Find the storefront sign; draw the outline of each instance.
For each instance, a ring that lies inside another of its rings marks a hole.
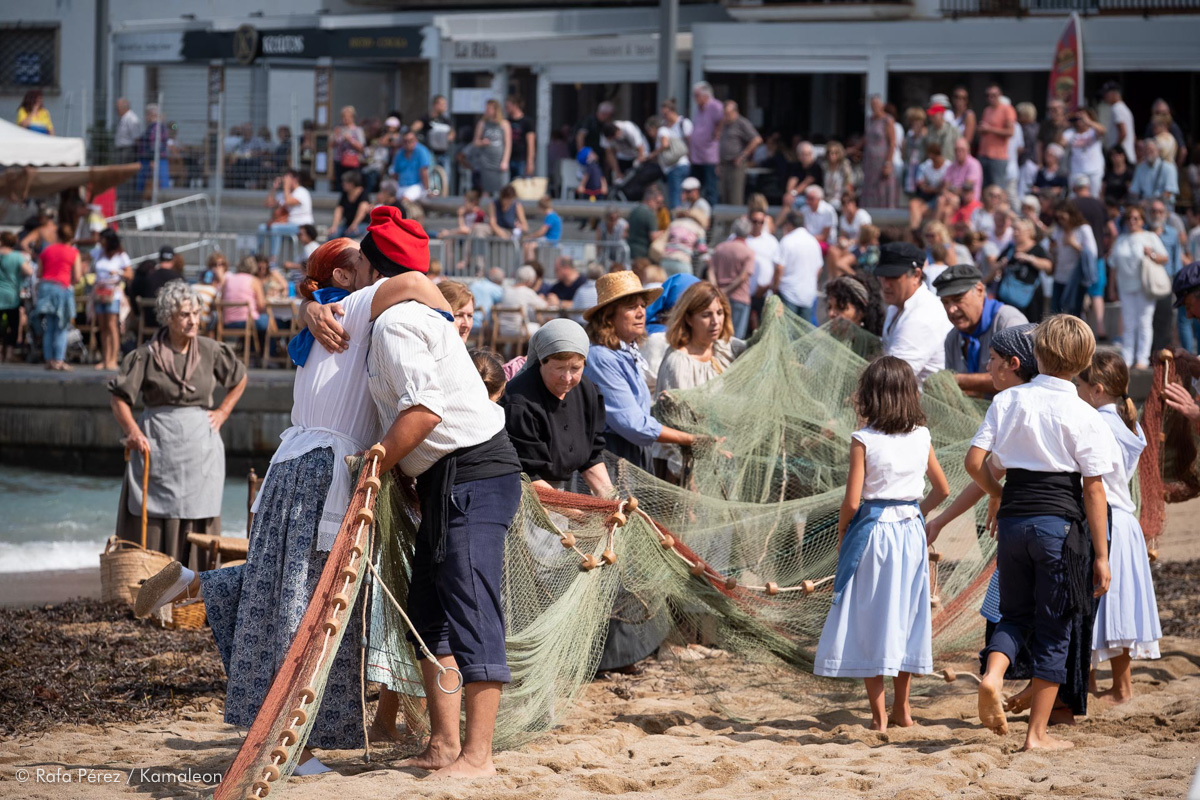
[[[236,31],[188,31],[183,34],[182,55],[185,60],[235,60],[246,65],[258,58],[362,58],[421,58],[422,33],[419,27],[370,28],[301,28],[281,30],[259,30],[244,24]]]
[[[593,62],[602,63],[640,61],[656,62],[658,57],[658,41],[656,37],[642,35],[581,38],[564,38],[518,41],[453,41],[449,50],[452,62],[516,64]]]
[[[113,38],[113,55],[115,63],[158,63],[182,61],[183,31],[171,31],[171,32],[131,33],[116,34]]]

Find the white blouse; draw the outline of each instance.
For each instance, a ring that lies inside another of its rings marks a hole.
[[[330,353],[315,342],[304,366],[297,368],[294,384],[291,426],[281,434],[281,442],[273,457],[264,482],[275,464],[296,458],[316,449],[330,447],[334,454],[333,477],[318,528],[317,548],[323,552],[331,549],[346,511],[353,488],[344,458],[364,450],[380,439],[382,433],[368,387],[367,360],[371,339],[371,305],[375,293],[385,278],[372,286],[358,291],[340,301],[345,314],[340,321],[350,337],[349,349],[341,353]],[[258,511],[261,492],[251,510]]]
[[[1108,263],[1114,268],[1119,292],[1129,294],[1142,291],[1141,276],[1141,268],[1145,247],[1165,257],[1167,253],[1158,234],[1146,230],[1122,234],[1116,241],[1109,256]]]
[[[853,432],[851,438],[863,444],[866,449],[862,500],[898,500],[920,502],[925,492],[925,478],[931,445],[931,435],[927,427],[921,426],[906,434],[885,434],[869,426]],[[915,517],[912,509],[901,508],[885,509],[881,521],[893,521]]]

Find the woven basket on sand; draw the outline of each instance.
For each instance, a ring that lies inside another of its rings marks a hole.
[[[100,558],[102,600],[106,602],[116,601],[132,605],[138,590],[143,582],[164,568],[172,559],[163,553],[146,549],[136,543],[120,539],[114,535],[110,537]]]

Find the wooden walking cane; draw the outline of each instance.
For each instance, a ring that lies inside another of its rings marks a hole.
[[[142,484],[141,533],[141,548],[146,549],[148,518],[148,500],[147,495],[150,470],[150,455],[147,451],[144,455],[144,464]],[[128,446],[125,450],[125,460],[127,464],[130,460],[132,451]]]

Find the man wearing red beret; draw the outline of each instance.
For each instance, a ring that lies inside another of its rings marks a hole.
[[[495,774],[490,750],[502,685],[511,680],[505,649],[505,629],[500,593],[506,535],[521,497],[520,463],[506,433],[504,411],[492,401],[453,324],[428,306],[409,301],[389,308],[374,321],[368,368],[370,390],[385,433],[382,442],[387,452],[382,469],[398,465],[405,475],[416,478],[421,511],[409,593],[409,615],[415,628],[443,667],[420,661],[431,723],[431,738],[425,751],[407,763],[454,777],[477,777]],[[428,237],[420,225],[392,206],[373,209],[371,223],[361,245],[376,279],[407,271],[428,272]],[[460,696],[466,697],[466,737],[460,742]],[[445,693],[460,681],[463,693]],[[460,678],[446,672],[458,669]]]

